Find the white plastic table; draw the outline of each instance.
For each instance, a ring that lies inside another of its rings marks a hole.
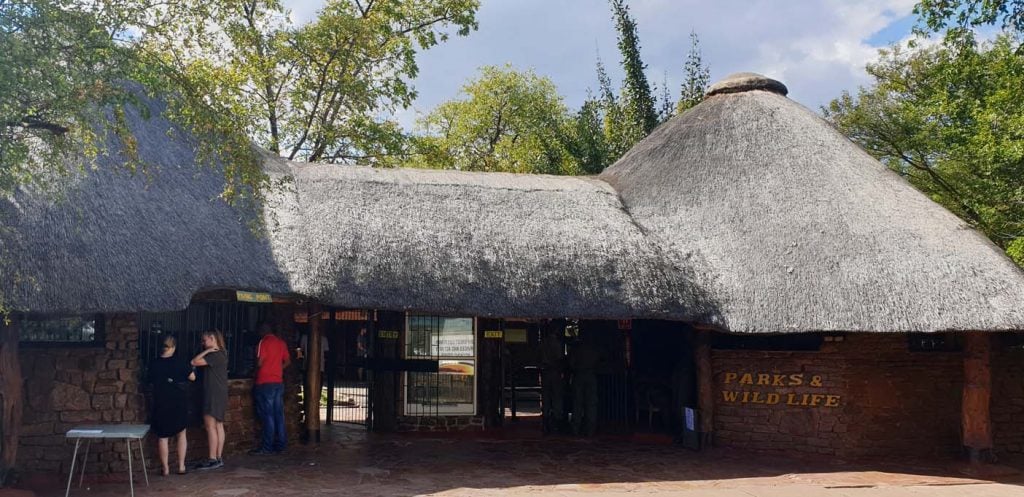
[[[135,440],[138,446],[143,465],[143,471],[147,487],[149,486],[148,473],[146,469],[146,463],[143,451],[143,440],[151,426],[143,424],[122,424],[120,425],[93,425],[76,427],[66,432],[66,438],[76,440],[74,453],[70,470],[65,497],[69,496],[77,455],[82,439],[86,439],[87,443],[85,454],[83,458],[79,486],[81,487],[87,462],[89,448],[93,439],[124,439],[127,446],[130,492],[132,497],[134,497],[134,491],[131,441]]]

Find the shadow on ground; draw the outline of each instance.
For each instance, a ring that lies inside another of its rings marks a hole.
[[[899,487],[979,484],[989,482],[1011,485],[1024,484],[1024,478],[1012,467],[1024,467],[1018,461],[972,473],[971,467],[956,461],[852,461],[785,457],[718,449],[698,454],[676,445],[644,444],[613,438],[583,439],[564,437],[476,437],[442,438],[419,435],[369,435],[360,427],[333,426],[328,428],[320,445],[293,446],[284,456],[236,456],[225,461],[225,468],[179,476],[152,476],[149,489],[137,481],[137,495],[266,496],[346,495],[387,496],[440,495],[548,495],[588,493],[629,494],[668,494],[701,490],[738,488],[791,488],[852,489],[866,487]],[[73,488],[72,496],[127,496],[127,480],[93,482],[80,489]],[[66,476],[49,475],[43,488],[33,488],[39,496],[63,495]]]

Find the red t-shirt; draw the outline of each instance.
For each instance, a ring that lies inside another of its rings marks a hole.
[[[286,358],[290,357],[286,342],[271,333],[262,338],[257,347],[257,360],[262,359],[262,366],[257,368],[255,379],[255,384],[279,383],[283,383],[283,377],[282,366]]]

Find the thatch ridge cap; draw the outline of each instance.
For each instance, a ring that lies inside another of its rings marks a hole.
[[[723,79],[711,85],[707,92],[706,97],[722,94],[735,93],[739,93],[756,90],[766,91],[778,94],[784,96],[788,94],[788,88],[781,82],[757,73],[749,72],[732,73]]]

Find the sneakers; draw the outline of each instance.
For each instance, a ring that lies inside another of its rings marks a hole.
[[[224,466],[222,459],[209,459],[206,461],[198,464],[195,469],[200,470],[207,470],[221,468]]]
[[[258,449],[253,449],[249,451],[248,452],[249,455],[258,455],[256,456],[265,455],[272,455],[276,453],[276,452],[263,449],[264,448],[256,448]]]

